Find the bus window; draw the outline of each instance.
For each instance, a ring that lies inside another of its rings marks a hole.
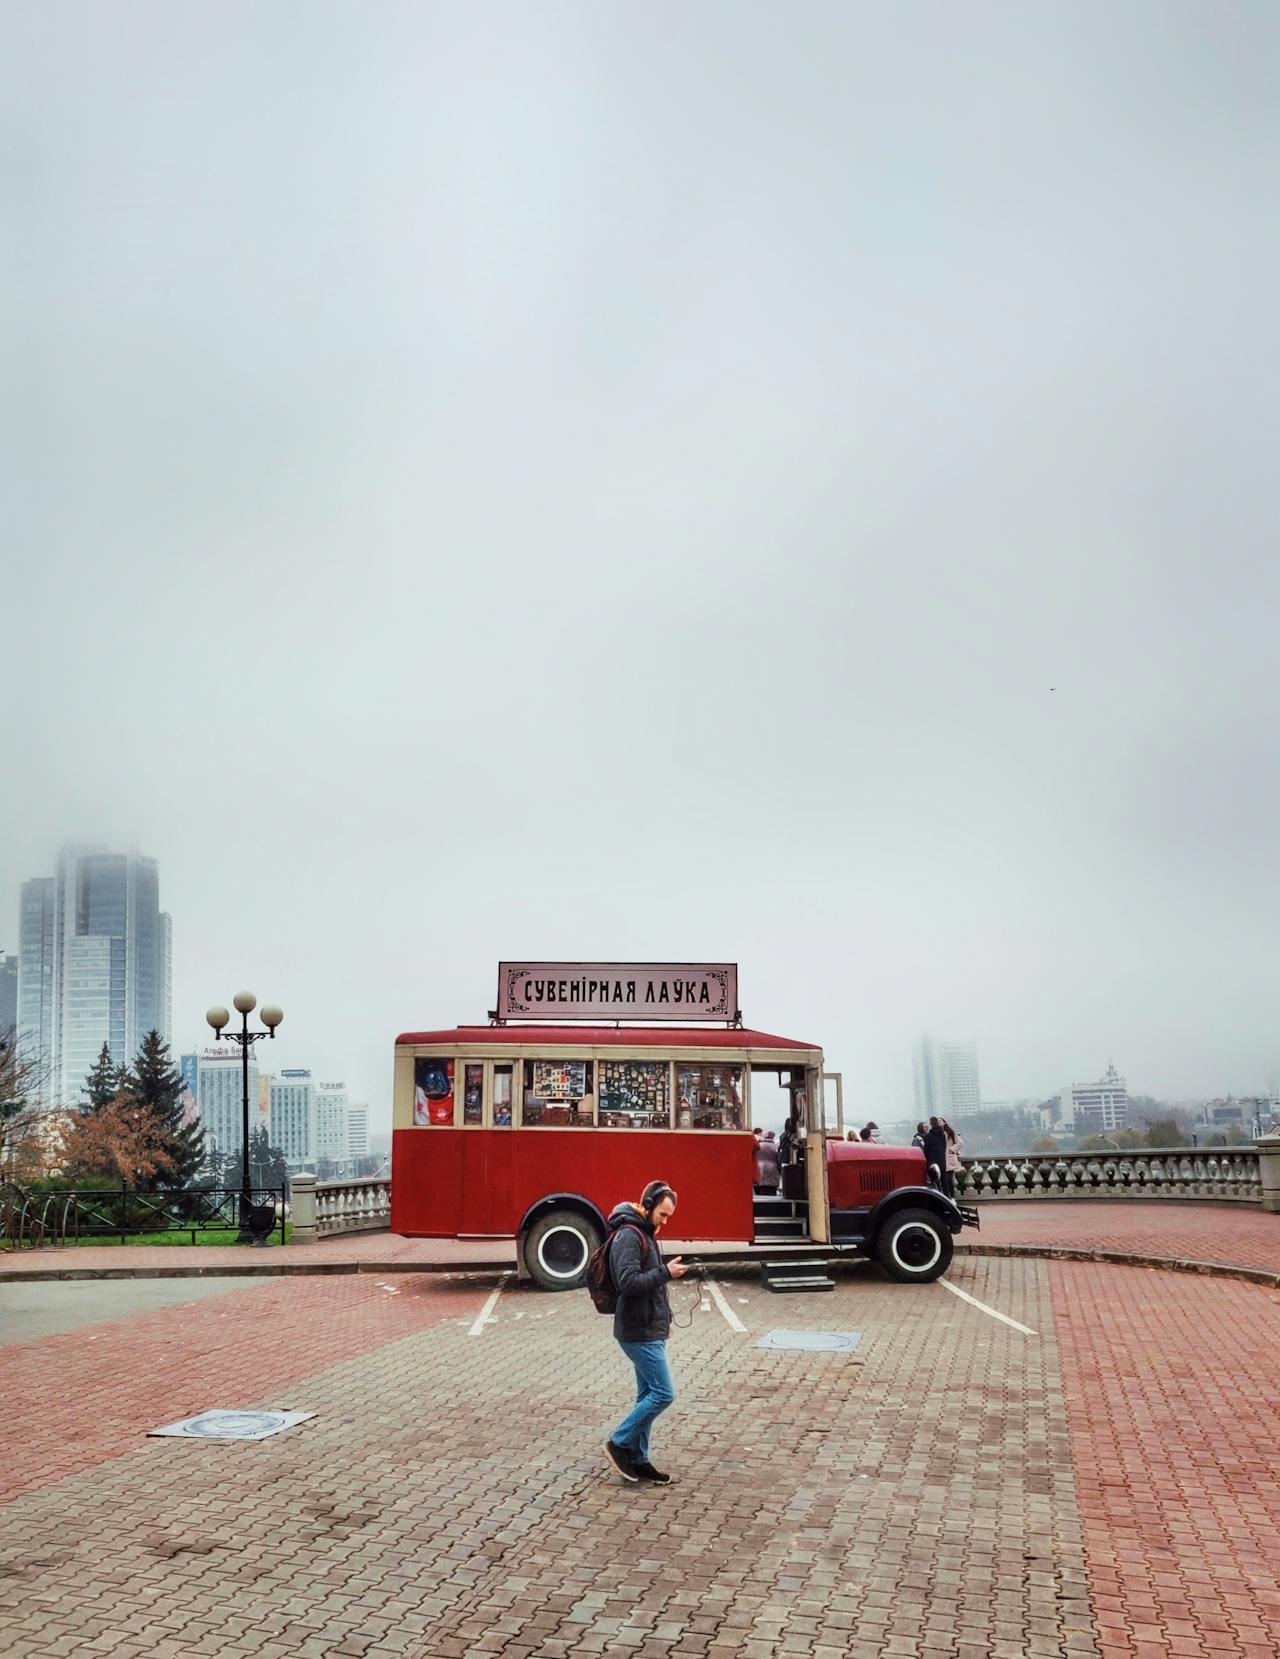
[[[493,1072],[493,1127],[510,1127],[512,1123],[513,1079],[513,1066],[509,1064],[495,1064]]]
[[[415,1061],[414,1124],[421,1126],[452,1126],[454,1119],[454,1059],[442,1057],[418,1057]]]
[[[601,1127],[646,1128],[668,1128],[670,1124],[668,1093],[669,1064],[665,1061],[603,1060],[599,1061],[599,1123]]]
[[[677,1126],[704,1129],[741,1129],[743,1125],[742,1100],[742,1067],[734,1065],[710,1064],[688,1064],[677,1067]]]
[[[480,1125],[483,1120],[483,1065],[479,1063],[467,1063],[464,1069],[463,1122],[469,1125]]]
[[[523,1126],[590,1126],[594,1117],[594,1062],[579,1060],[536,1059],[524,1061],[524,1087],[522,1120]]]

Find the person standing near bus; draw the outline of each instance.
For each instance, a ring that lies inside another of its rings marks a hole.
[[[617,1204],[607,1220],[610,1230],[609,1265],[617,1300],[614,1316],[614,1337],[634,1367],[637,1390],[636,1405],[612,1433],[605,1450],[610,1463],[626,1481],[669,1484],[671,1476],[655,1468],[649,1458],[650,1431],[656,1418],[674,1402],[675,1393],[665,1349],[672,1322],[667,1280],[681,1278],[687,1269],[679,1257],[664,1261],[657,1236],[675,1211],[677,1195],[667,1183],[657,1180],[648,1183],[638,1202]]]
[[[961,1153],[963,1149],[963,1141],[946,1119],[941,1119],[942,1126],[947,1138],[945,1154],[945,1169],[943,1179],[943,1188],[947,1195],[954,1199],[955,1195],[955,1176],[961,1165]]]
[[[923,1150],[925,1158],[928,1184],[945,1191],[944,1181],[947,1161],[948,1138],[941,1119],[937,1116],[931,1116],[925,1133]]]

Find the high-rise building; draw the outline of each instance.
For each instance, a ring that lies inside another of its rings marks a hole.
[[[369,1107],[365,1104],[349,1104],[347,1110],[347,1156],[352,1159],[370,1156],[368,1123]]]
[[[117,1064],[129,1064],[150,1029],[170,1040],[172,946],[170,917],[159,909],[159,878],[157,861],[134,854],[117,854],[100,847],[68,846],[60,849],[55,876],[28,880],[21,889],[18,977],[18,1040],[23,1057],[36,1067],[46,1101],[73,1106],[81,1097],[84,1081],[105,1043]]]
[[[18,994],[18,1047],[23,1060],[34,1069],[36,1087],[43,1098],[52,1098],[55,982],[55,879],[47,877],[25,881],[20,890]]]
[[[178,1063],[184,1081],[195,1097],[198,1118],[205,1132],[205,1146],[211,1162],[214,1153],[241,1158],[243,1141],[243,1067],[238,1045],[229,1044],[207,1047],[198,1054],[183,1055]],[[258,1089],[258,1070],[251,1048],[249,1058],[250,1135],[254,1132]]]
[[[1077,1135],[1086,1135],[1127,1127],[1128,1098],[1125,1079],[1118,1074],[1111,1062],[1104,1077],[1095,1082],[1072,1085],[1072,1089],[1061,1092],[1062,1116],[1073,1121]]]
[[[348,1158],[347,1137],[348,1098],[345,1083],[319,1083],[316,1089],[316,1140],[315,1153],[317,1162],[344,1163]]]
[[[270,1135],[271,1144],[282,1150],[290,1171],[308,1169],[316,1159],[316,1091],[310,1069],[284,1069],[271,1082],[269,1091]]]
[[[16,955],[6,955],[0,958],[0,1039],[8,1039],[17,1027],[17,975],[18,959]]]
[[[970,1040],[942,1039],[926,1034],[913,1044],[913,1064],[916,1110],[919,1117],[925,1119],[935,1115],[955,1121],[979,1112],[981,1100],[976,1045]]]

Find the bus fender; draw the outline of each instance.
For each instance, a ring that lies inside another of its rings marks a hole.
[[[894,1189],[879,1200],[870,1213],[867,1224],[867,1248],[872,1250],[878,1230],[893,1214],[905,1208],[929,1210],[941,1220],[952,1234],[958,1234],[967,1220],[954,1200],[936,1188],[925,1186],[913,1186]]]
[[[607,1221],[598,1206],[581,1194],[570,1192],[558,1192],[545,1195],[528,1207],[515,1233],[517,1244],[517,1281],[528,1281],[530,1276],[525,1259],[524,1242],[527,1233],[540,1217],[558,1209],[565,1209],[575,1211],[597,1228],[602,1239],[608,1236]]]

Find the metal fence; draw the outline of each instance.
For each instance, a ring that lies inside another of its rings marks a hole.
[[[163,1190],[122,1185],[116,1188],[60,1190],[30,1193],[12,1183],[0,1187],[0,1240],[12,1248],[73,1245],[82,1241],[118,1237],[123,1244],[128,1238],[165,1233],[188,1233],[193,1245],[201,1235],[240,1232],[241,1190],[207,1187]],[[254,1235],[266,1238],[278,1227],[281,1244],[285,1241],[286,1189],[254,1186],[247,1220]]]

